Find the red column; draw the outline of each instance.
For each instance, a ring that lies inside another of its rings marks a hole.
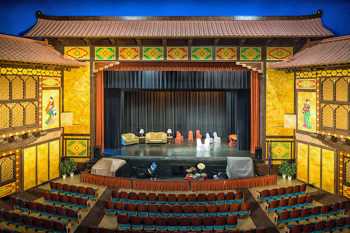
[[[259,105],[260,107],[259,98],[260,94],[259,93],[259,75],[257,71],[252,71],[251,74],[251,82],[250,87],[251,91],[250,98],[250,103],[251,101],[250,108],[251,132],[250,152],[255,154],[255,150],[258,145],[259,147],[259,137],[260,119],[259,114],[260,116]]]
[[[103,71],[100,71],[96,73],[96,147],[100,147],[102,151],[104,148],[104,86]]]

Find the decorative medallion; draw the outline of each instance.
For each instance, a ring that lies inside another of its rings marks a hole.
[[[107,61],[111,60],[115,60],[116,58],[116,51],[115,47],[95,47],[95,60],[107,60]]]
[[[183,61],[184,60],[188,60],[188,48],[186,47],[167,47],[167,60],[171,61],[174,60],[174,61],[177,60]]]
[[[284,142],[280,141],[282,142],[271,142],[271,154],[272,159],[291,159],[292,153],[292,142],[287,142],[289,141]]]
[[[215,60],[232,61],[236,60],[237,58],[237,48],[235,47],[216,47],[216,55]]]
[[[67,139],[66,142],[66,146],[67,156],[80,157],[86,157],[88,154],[88,141],[86,140],[79,140]]]
[[[159,61],[164,60],[164,48],[162,47],[143,47],[143,60],[150,61]]]
[[[213,47],[191,47],[191,60],[196,61],[209,61],[213,59],[212,48]]]
[[[80,60],[89,60],[90,58],[90,47],[86,46],[84,47],[64,47],[64,54],[69,57]]]
[[[293,47],[267,47],[267,60],[283,60],[288,58],[292,56],[293,54]]]
[[[249,61],[256,61],[261,60],[261,48],[259,47],[241,47],[240,50],[240,60]]]
[[[119,47],[119,60],[140,60],[140,48],[138,47]]]

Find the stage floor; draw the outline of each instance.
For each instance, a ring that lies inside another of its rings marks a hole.
[[[107,157],[114,157],[132,159],[137,159],[178,160],[205,160],[226,161],[227,156],[244,157],[251,157],[250,151],[241,151],[236,148],[230,147],[225,143],[215,145],[211,143],[209,151],[197,151],[196,144],[192,143],[185,143],[183,144],[139,144],[127,146],[123,146],[122,148],[114,150],[105,150],[103,154]]]
[[[192,143],[185,143],[183,144],[139,144],[127,146],[114,150],[108,149],[104,151],[103,156],[108,157],[122,159],[126,161],[128,164],[118,171],[117,176],[132,177],[141,177],[137,174],[143,173],[149,166],[152,161],[157,162],[159,169],[159,177],[165,178],[184,177],[186,169],[201,162],[206,164],[207,170],[210,176],[219,172],[226,173],[227,157],[252,157],[249,151],[241,151],[236,148],[229,147],[227,143],[223,143],[218,145],[210,144],[210,151],[197,151],[196,144]]]

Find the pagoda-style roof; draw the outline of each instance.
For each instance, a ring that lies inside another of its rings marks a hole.
[[[0,62],[10,63],[9,62],[38,64],[49,65],[54,65],[72,67],[79,67],[85,64],[70,58],[66,58],[62,55],[56,50],[45,42],[24,38],[0,34]]]
[[[289,16],[280,17],[276,16],[264,17],[98,17],[90,16],[86,17],[80,16],[47,16],[38,11],[36,24],[24,36],[31,37],[60,38],[291,38],[323,38],[333,36],[332,32],[325,28],[322,22],[320,13],[306,16]]]
[[[350,35],[344,36],[331,38],[322,40],[316,44],[310,47],[308,47],[302,50],[289,59],[285,61],[273,64],[270,65],[270,68],[280,69],[295,68],[309,67],[322,66],[332,66],[339,65],[350,64]]]

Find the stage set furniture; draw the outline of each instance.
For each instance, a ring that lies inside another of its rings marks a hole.
[[[140,141],[138,136],[137,136],[133,133],[124,133],[123,135],[122,133],[121,139],[122,137],[121,144],[125,146],[127,145],[138,144]]]
[[[161,143],[167,143],[167,134],[164,132],[150,132],[146,133],[146,138],[145,136],[146,140],[145,139],[146,143],[156,143],[154,144]]]

